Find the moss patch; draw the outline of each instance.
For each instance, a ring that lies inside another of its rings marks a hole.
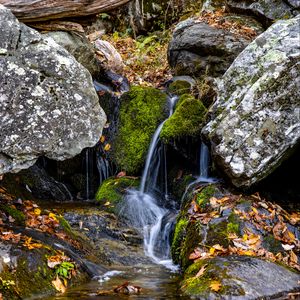
[[[130,91],[122,96],[121,101],[119,130],[113,146],[113,158],[118,167],[130,173],[136,173],[142,166],[144,162],[151,139],[158,125],[164,119],[164,108],[166,107],[167,95],[158,90],[153,88],[132,87]]]
[[[175,263],[179,263],[180,259],[181,247],[182,243],[185,238],[186,234],[186,228],[188,224],[188,220],[185,218],[179,218],[176,224],[173,238],[171,248],[171,254],[173,259]]]
[[[20,211],[13,206],[10,206],[5,204],[1,204],[0,206],[0,210],[4,211],[5,213],[9,215],[14,219],[15,219],[16,224],[21,225],[25,225],[25,215]]]
[[[105,206],[107,211],[111,212],[112,213],[118,213],[118,205],[121,201],[123,196],[127,189],[133,188],[137,188],[139,185],[139,180],[138,180],[134,178],[124,177],[120,177],[122,178],[110,178],[104,181],[98,190],[95,197],[98,202],[103,205],[106,203],[110,203],[109,204]]]
[[[170,84],[169,89],[169,90],[172,94],[181,95],[188,93],[191,91],[191,84],[188,82],[184,80],[178,80]]]
[[[162,129],[160,136],[165,143],[167,143],[172,139],[176,139],[187,136],[195,136],[199,134],[202,128],[202,124],[206,113],[206,109],[202,103],[202,102],[196,99],[190,95],[186,94],[181,96],[177,105],[174,113],[165,123]]]

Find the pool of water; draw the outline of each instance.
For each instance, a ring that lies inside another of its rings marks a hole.
[[[179,284],[179,274],[169,270],[162,266],[153,264],[154,265],[130,267],[118,267],[113,269],[99,278],[92,280],[85,284],[68,289],[65,294],[61,294],[47,298],[46,300],[69,300],[77,299],[81,300],[85,299],[89,300],[100,299],[106,300],[123,299],[171,299],[169,300],[178,299],[190,299],[180,295]],[[121,285],[127,281],[134,285],[142,288],[140,294],[125,295],[112,292],[116,287]],[[97,295],[98,291],[99,293],[108,292],[104,295]]]

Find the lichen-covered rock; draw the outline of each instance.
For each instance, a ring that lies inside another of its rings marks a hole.
[[[244,37],[233,33],[225,29],[215,27],[196,19],[187,19],[176,26],[172,39],[169,46],[168,55],[168,60],[171,67],[176,75],[199,75],[203,74],[215,76],[222,75],[241,51],[248,45],[250,41]],[[237,16],[233,22],[237,22]],[[223,21],[228,20],[225,16]],[[256,32],[261,32],[258,28]]]
[[[244,50],[234,62],[219,83],[217,99],[211,109],[211,121],[203,129],[203,135],[211,141],[212,154],[217,164],[228,176],[235,186],[249,186],[259,181],[267,176],[285,159],[289,156],[300,140],[300,93],[298,87],[300,83],[300,54],[299,37],[300,15],[296,18],[284,21],[279,21],[261,35]]]
[[[120,112],[118,132],[112,146],[113,158],[119,168],[128,172],[129,173],[136,173],[143,165],[152,136],[160,122],[164,119],[165,111],[167,104],[167,96],[159,90],[152,88],[137,87],[137,86],[131,89],[128,93],[122,95],[120,105]]]
[[[190,137],[200,135],[206,111],[207,111],[201,101],[188,94],[185,94],[180,97],[176,106],[174,114],[164,123],[162,130],[160,134],[161,139],[166,143],[170,142],[172,140],[190,136]]]
[[[105,115],[98,103],[98,98],[93,86],[90,74],[64,49],[55,43],[53,39],[44,37],[34,30],[17,21],[10,11],[0,5],[0,103],[1,107],[0,116],[0,174],[11,171],[15,171],[32,166],[40,154],[59,161],[72,157],[81,152],[83,148],[93,146],[99,138],[106,119]]]
[[[55,42],[65,48],[69,53],[75,57],[77,61],[81,64],[90,72],[92,76],[96,76],[100,73],[103,68],[100,62],[95,55],[95,51],[92,45],[86,37],[82,35],[82,36],[77,33],[68,32],[64,31],[52,31],[43,35],[53,38]]]
[[[291,18],[295,16],[300,13],[300,2],[296,0],[286,0],[288,1],[280,0],[241,0],[226,0],[226,6],[229,11],[236,13],[243,13],[247,15],[251,14],[259,19],[263,24],[268,25],[275,21],[279,19],[284,19]]]

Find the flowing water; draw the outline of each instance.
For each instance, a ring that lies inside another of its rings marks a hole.
[[[167,201],[167,185],[166,174],[163,177],[165,184],[162,191],[159,187],[158,178],[158,174],[161,167],[166,172],[166,166],[165,151],[160,143],[159,136],[166,119],[159,125],[154,134],[149,148],[139,190],[131,190],[125,198],[124,205],[121,212],[128,220],[131,226],[139,229],[143,235],[144,239],[144,246],[145,254],[152,259],[155,263],[163,265],[172,270],[178,269],[172,262],[170,255],[170,235],[175,222],[176,214],[171,212],[164,207]],[[169,113],[169,118],[173,113],[173,109],[178,97],[173,97],[169,99],[170,106]],[[162,157],[164,161],[162,165]]]
[[[79,299],[98,299],[97,290],[104,291],[111,291],[117,286],[121,284],[125,281],[129,281],[136,285],[143,287],[143,292],[139,295],[126,296],[110,292],[106,295],[101,295],[101,299],[120,299],[124,298],[129,299],[185,299],[178,294],[178,267],[173,264],[170,255],[170,239],[175,223],[177,211],[168,207],[172,206],[169,202],[167,180],[167,170],[166,151],[159,139],[160,132],[166,120],[158,126],[154,134],[149,148],[140,186],[138,190],[129,190],[124,199],[121,214],[126,218],[129,225],[138,229],[143,236],[143,241],[144,253],[154,263],[150,264],[144,264],[131,267],[123,267],[117,266],[86,284],[68,290],[66,294],[49,298],[49,300],[60,299],[60,300]],[[214,182],[214,179],[208,177],[209,154],[206,145],[202,142],[200,154],[200,168],[199,175],[196,180],[187,187],[186,192],[194,184],[200,182]],[[108,168],[103,161],[99,161],[98,171],[103,173],[102,180],[108,176]],[[170,110],[169,117],[173,114],[173,106],[178,98],[170,98]]]

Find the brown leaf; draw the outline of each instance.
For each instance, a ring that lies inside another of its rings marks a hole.
[[[65,293],[66,289],[66,288],[60,278],[57,276],[55,280],[52,281],[52,284],[56,290],[62,293]]]

